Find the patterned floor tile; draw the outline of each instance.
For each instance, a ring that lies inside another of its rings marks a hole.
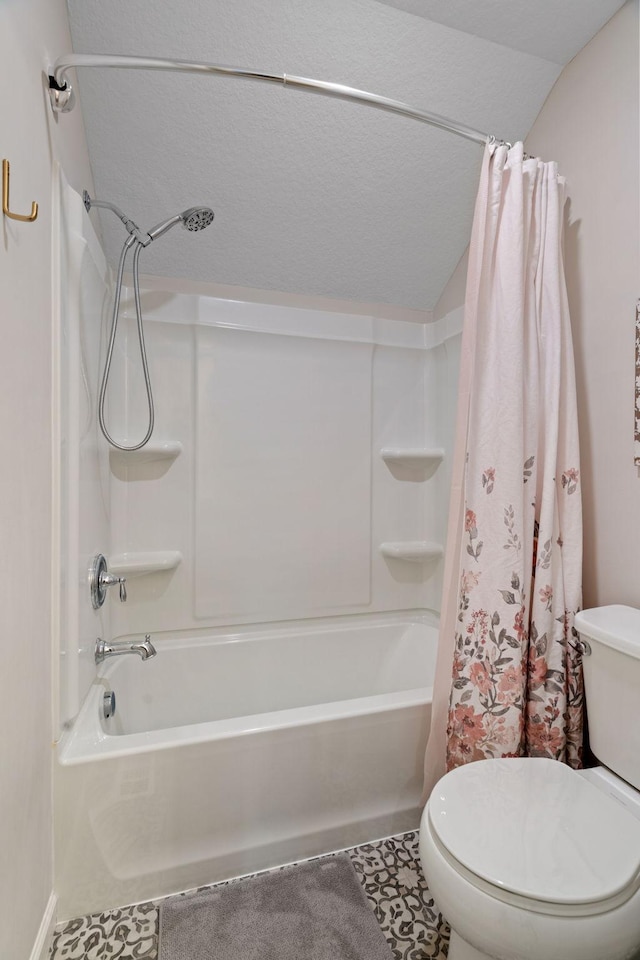
[[[158,910],[153,902],[139,905],[121,908],[68,921],[58,925],[54,934],[50,960],[158,960]]]
[[[357,847],[348,852],[396,960],[446,960],[449,933],[430,896],[418,858],[418,833],[408,834]],[[158,960],[158,911],[156,902],[146,904],[118,909],[65,922],[56,928],[50,960]]]
[[[395,960],[443,960],[448,955],[449,929],[439,913],[429,892],[419,859],[418,848],[418,832],[414,832],[354,848],[349,853],[382,929],[394,953]]]

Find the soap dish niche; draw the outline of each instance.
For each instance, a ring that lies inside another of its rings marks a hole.
[[[445,553],[442,544],[431,541],[395,541],[393,542],[385,542],[380,545],[380,552],[385,559],[424,564],[441,559]]]
[[[114,448],[109,449],[109,460],[111,472],[119,479],[126,480],[148,480],[157,479],[164,475],[183,451],[182,443],[178,441],[151,441],[138,450],[121,450]]]
[[[113,555],[109,560],[109,571],[116,576],[123,576],[129,579],[147,575],[166,572],[174,570],[183,560],[182,554],[178,551],[167,550],[167,551],[129,552]]]
[[[380,456],[387,465],[390,471],[396,479],[403,480],[425,481],[431,478],[438,468],[446,455],[444,449],[438,448],[388,447],[380,450]]]

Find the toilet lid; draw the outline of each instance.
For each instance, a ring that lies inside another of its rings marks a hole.
[[[565,765],[547,758],[489,760],[467,764],[448,773],[435,787],[429,801],[429,816],[434,834],[453,857],[475,875],[500,888],[522,896],[551,903],[592,903],[613,897],[640,880],[640,823],[624,807]]]

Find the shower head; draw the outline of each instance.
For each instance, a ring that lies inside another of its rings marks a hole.
[[[204,207],[192,207],[180,214],[183,221],[183,226],[187,231],[196,232],[204,229],[211,224],[214,218],[214,213],[210,208]]]
[[[214,213],[210,208],[204,207],[193,207],[182,212],[182,213],[162,222],[147,232],[150,240],[154,240],[161,236],[176,224],[181,223],[184,228],[192,232],[197,232],[207,227],[214,220]]]

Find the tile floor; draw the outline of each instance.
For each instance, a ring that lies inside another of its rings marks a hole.
[[[449,932],[430,895],[419,861],[417,832],[410,833],[353,848],[348,852],[396,960],[446,960]],[[56,927],[50,960],[158,960],[158,903],[150,902],[140,905],[111,910],[65,922]]]

